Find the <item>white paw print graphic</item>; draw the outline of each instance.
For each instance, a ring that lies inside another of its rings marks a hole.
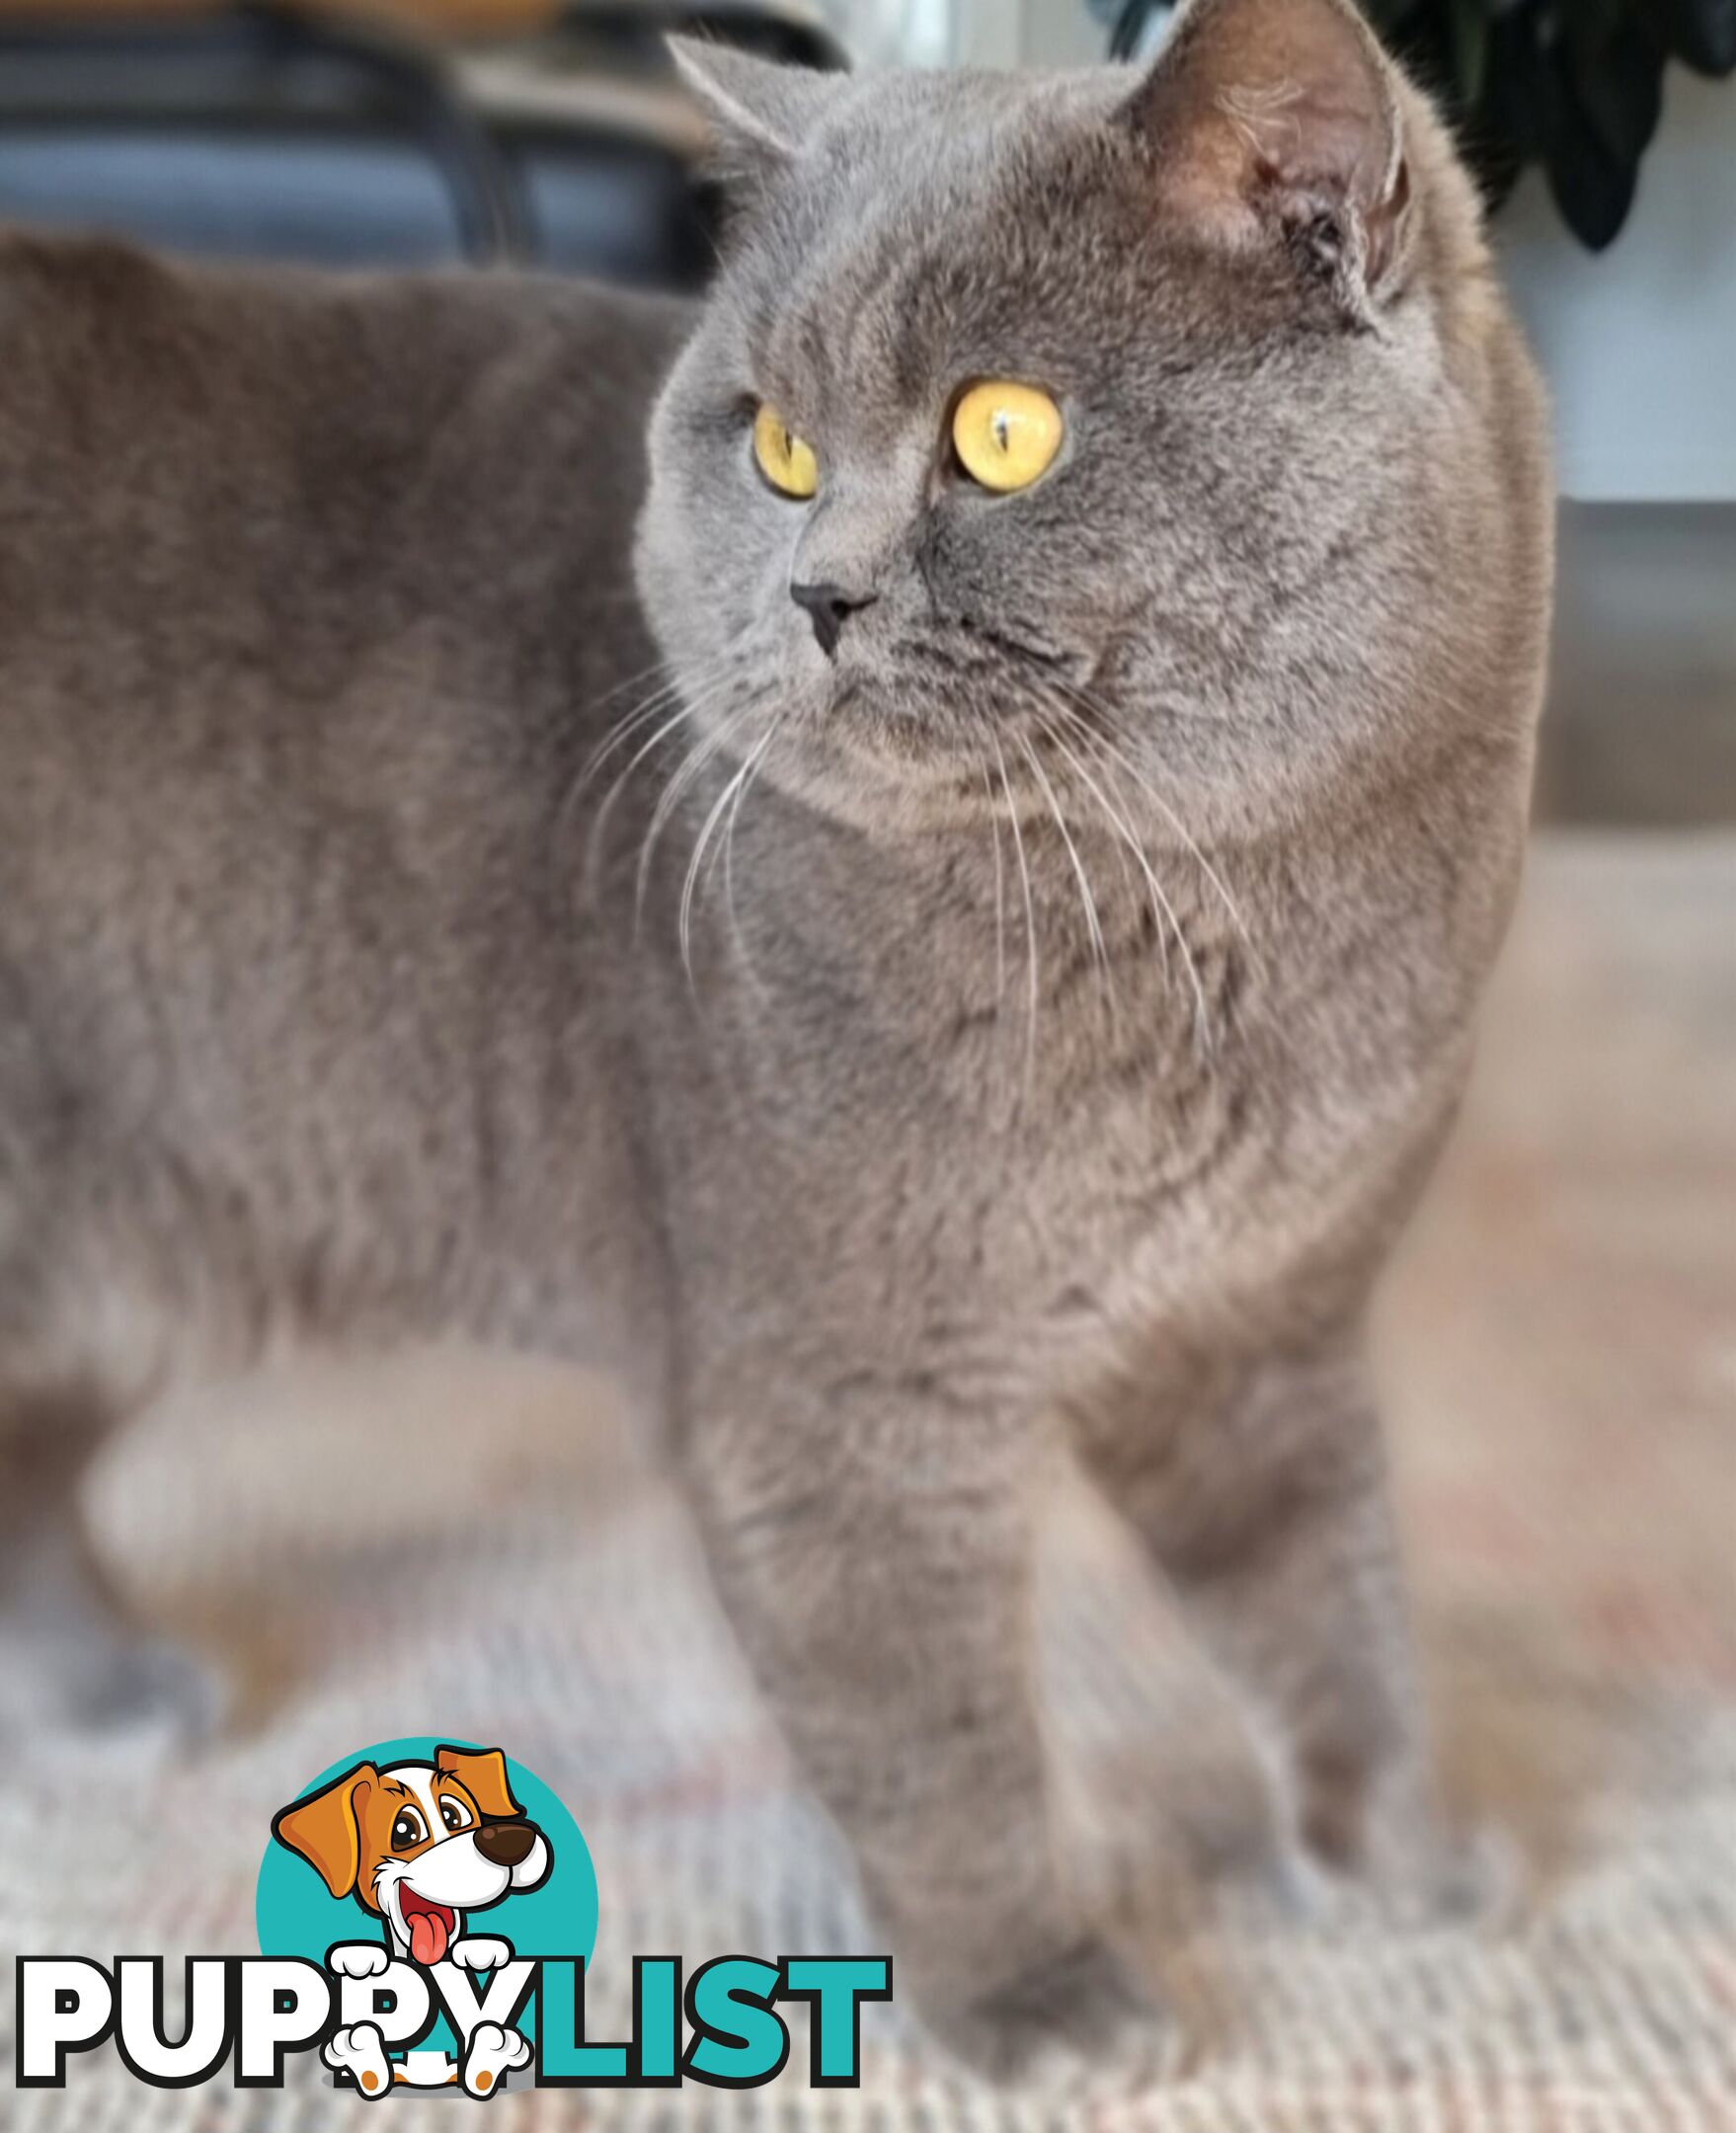
[[[465,2092],[473,2097],[482,2097],[492,2094],[499,2086],[503,2075],[529,2063],[531,2052],[530,2042],[517,2029],[508,2029],[495,2022],[483,2021],[472,2032],[463,2063],[462,2082]]]
[[[372,2022],[363,2022],[337,2031],[322,2048],[322,2059],[330,2070],[350,2073],[358,2091],[369,2099],[377,2099],[391,2091],[392,2071],[386,2054],[380,2029]]]

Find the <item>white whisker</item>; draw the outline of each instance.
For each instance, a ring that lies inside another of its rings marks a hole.
[[[1246,945],[1252,950],[1256,946],[1233,897],[1168,800],[1129,756],[1097,729],[1068,712],[1073,725],[1140,786],[1161,813],[1203,872]],[[1108,718],[1107,708],[1070,682],[1060,680],[1060,687],[1100,718]]]
[[[1142,868],[1152,898],[1160,944],[1164,941],[1165,919],[1187,967],[1194,995],[1197,1028],[1209,1047],[1212,1041],[1209,1010],[1198,964],[1172,905],[1125,816],[1113,806],[1074,751],[1060,734],[1049,728],[1052,739],[1090,791]],[[1167,950],[1165,946],[1163,959],[1166,979],[1168,973]]]
[[[738,709],[725,715],[713,731],[690,750],[660,796],[643,839],[636,877],[635,906],[635,927],[642,922],[656,847],[663,831],[684,796],[744,723],[760,705],[756,696]]]
[[[776,729],[774,722],[751,748],[722,791],[706,817],[695,842],[683,884],[679,908],[678,930],[683,967],[690,983],[692,979],[691,948],[691,919],[694,895],[708,843],[762,756]]]
[[[641,764],[672,734],[684,724],[696,718],[728,693],[727,684],[719,683],[689,701],[660,724],[655,732],[639,748],[613,782],[598,808],[588,832],[586,862],[588,869],[616,801]]]
[[[685,680],[672,677],[645,697],[612,726],[609,733],[585,760],[562,809],[570,808],[590,786],[605,762],[636,733],[681,695],[699,696],[726,677],[735,665],[733,651],[707,662]],[[608,692],[589,708],[593,713],[622,692],[630,682]],[[644,680],[661,670],[661,662],[634,678]]]
[[[987,728],[994,751],[999,778],[1006,800],[1017,864],[1021,880],[1027,941],[1028,996],[1025,1089],[1028,1097],[1034,1071],[1039,991],[1039,969],[1032,884],[1024,842],[1009,779],[1004,751],[994,727]]]
[[[751,962],[741,927],[735,893],[734,846],[736,831],[746,801],[763,766],[770,748],[787,722],[789,712],[784,710],[777,713],[749,769],[749,774],[739,787],[727,821],[722,841],[726,911],[732,942],[748,982],[762,1002],[769,1004],[769,996]]]
[[[1100,992],[1114,1011],[1114,989],[1105,943],[1094,895],[1077,846],[1067,827],[1051,783],[1035,751],[1023,736],[1015,734],[1014,738],[1040,786],[1068,855],[1080,894],[1090,946],[1098,973]]]
[[[1005,989],[1004,897],[1003,864],[998,816],[989,766],[986,758],[982,765],[989,816],[993,854],[995,909],[995,997],[997,1011]]]

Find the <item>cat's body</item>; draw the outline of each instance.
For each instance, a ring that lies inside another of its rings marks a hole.
[[[6,1371],[134,1398],[164,1372],[243,1359],[272,1339],[379,1331],[578,1345],[609,1293],[648,1285],[634,1258],[647,1202],[628,1147],[592,1100],[597,1087],[628,1086],[636,958],[616,954],[620,920],[584,894],[585,820],[569,804],[631,676],[655,658],[632,592],[629,529],[644,486],[641,435],[655,385],[692,320],[677,307],[548,281],[316,282],[185,274],[114,249],[11,242],[0,277],[10,360],[0,438],[5,777],[0,780],[0,963],[7,988],[3,1065]],[[92,1277],[114,1305],[93,1314]]]
[[[1135,2006],[1053,1857],[1028,1658],[1031,1500],[1063,1423],[1249,1693],[1291,1834],[1428,1901],[1460,1893],[1458,1856],[1436,1829],[1360,1336],[1370,1287],[1450,1121],[1468,1061],[1469,1021],[1518,879],[1547,600],[1548,487],[1534,381],[1489,285],[1468,196],[1423,107],[1403,92],[1408,165],[1347,162],[1355,234],[1317,260],[1184,225],[1147,299],[1135,231],[1095,231],[1089,281],[1028,235],[1030,321],[998,313],[945,258],[976,208],[960,161],[1029,124],[1006,181],[1034,217],[1132,182],[1122,81],[839,90],[752,70],[710,85],[754,163],[783,165],[812,125],[823,145],[770,204],[661,402],[637,568],[647,617],[685,697],[623,727],[659,679],[628,551],[651,393],[694,324],[676,309],[539,284],[262,284],[171,273],[106,250],[8,248],[0,281],[0,1398],[66,1446],[175,1374],[283,1336],[471,1335],[612,1364],[689,1484],[725,1602],[808,1770],[851,1839],[921,2008],[967,2053],[1002,2070],[1047,2042],[1097,2055]],[[1062,323],[1102,288],[1104,316],[1069,383],[1077,452],[1026,499],[956,494],[921,456],[957,377],[1065,371]],[[806,516],[750,482],[728,378],[745,346],[831,447],[836,484]],[[1056,520],[1115,408],[1171,428],[1175,501]],[[786,599],[793,538],[861,590],[829,655]],[[828,271],[827,237],[872,262],[829,333],[802,311]],[[1269,0],[1206,0],[1190,60],[1230,55]],[[916,213],[882,167],[926,120],[939,133]],[[1218,137],[1162,179],[1167,215],[1222,174]],[[14,1536],[48,1531],[47,1484],[72,1454],[12,1488]],[[1327,0],[1307,0],[1334,67],[1373,65]],[[1116,332],[1152,299],[1154,370]],[[723,744],[660,813],[687,742]]]

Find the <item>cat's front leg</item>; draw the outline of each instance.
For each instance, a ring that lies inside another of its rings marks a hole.
[[[1075,1902],[1054,1845],[1046,1765],[1034,1694],[1031,1495],[1035,1445],[1028,1432],[945,1397],[930,1383],[898,1383],[856,1374],[806,1399],[782,1395],[749,1420],[712,1410],[688,1463],[721,1597],[801,1765],[854,1850],[867,1895],[895,1953],[897,1997],[959,2055],[995,2080],[1124,2076],[1148,2056],[1152,2011]]]
[[[1441,1808],[1378,1419],[1355,1351],[1338,1346],[1230,1371],[1201,1408],[1153,1439],[1135,1400],[1092,1449],[1115,1501],[1132,1517],[1176,1592],[1198,1640],[1238,1692],[1275,1782],[1279,1837],[1297,1888],[1318,1897],[1348,1879],[1364,1882],[1402,1920],[1488,1912],[1507,1898],[1509,1871],[1497,1845],[1453,1831]]]

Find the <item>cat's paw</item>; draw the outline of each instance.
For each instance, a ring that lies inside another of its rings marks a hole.
[[[0,1645],[0,1750],[27,1762],[37,1759],[99,1765],[122,1759],[136,1766],[176,1761],[200,1749],[220,1732],[227,1705],[226,1686],[218,1672],[191,1651],[169,1640],[118,1635]]]
[[[1094,1937],[1083,1940],[973,1998],[950,2004],[929,1998],[922,2009],[927,2026],[950,2052],[980,2076],[999,2087],[1029,2089],[1059,2099],[1107,2093],[1126,2094],[1150,2084],[1159,2075],[1165,2029],[1153,2003],[1108,1944]]]
[[[227,1698],[224,1681],[216,1670],[190,1649],[164,1638],[141,1638],[118,1645],[100,1668],[93,1668],[79,1684],[69,1714],[74,1725],[91,1735],[158,1733],[173,1747],[192,1749],[207,1743],[221,1728]]]
[[[1402,1927],[1415,1929],[1438,1924],[1462,1925],[1497,1931],[1513,1923],[1523,1906],[1527,1884],[1524,1856],[1513,1839],[1497,1827],[1482,1825],[1463,1830],[1440,1829],[1425,1846],[1376,1863],[1375,1888],[1384,1912]]]
[[[1302,1851],[1289,1854],[1279,1864],[1280,1889],[1291,1908],[1310,1925],[1337,1932],[1377,1925],[1406,1933],[1459,1925],[1497,1933],[1513,1923],[1523,1908],[1528,1879],[1523,1856],[1515,1843],[1501,1830],[1485,1826],[1463,1831],[1437,1829],[1379,1847],[1361,1869],[1351,1871]]]

